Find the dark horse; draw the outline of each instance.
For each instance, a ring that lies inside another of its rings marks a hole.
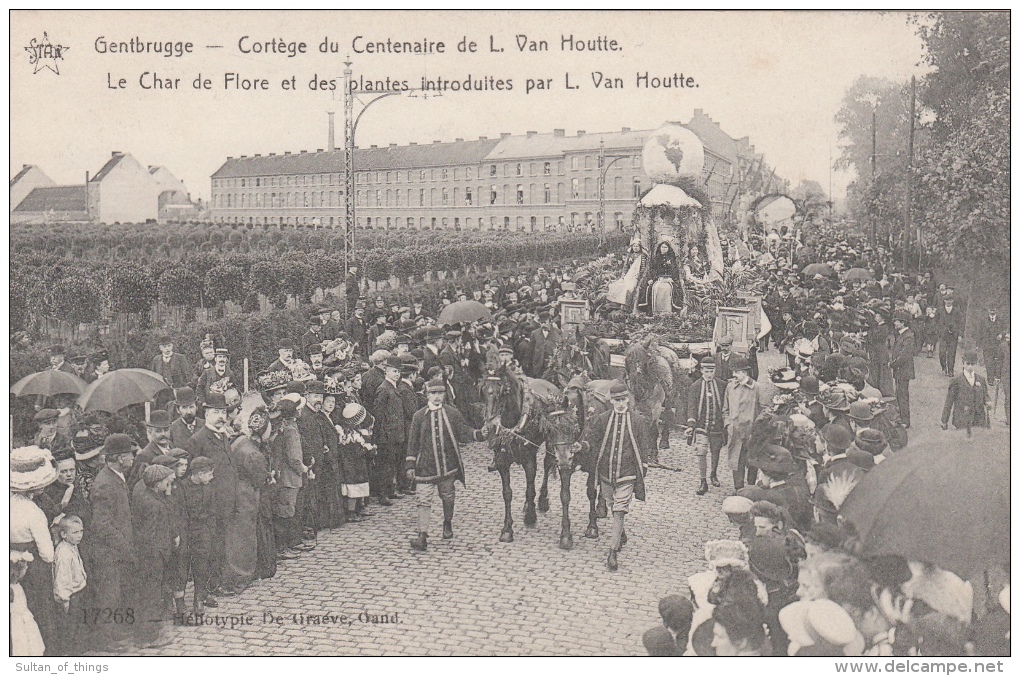
[[[572,333],[566,334],[561,342],[555,348],[548,369],[542,377],[564,389],[576,375],[585,374],[590,380],[611,379],[610,352],[608,345],[602,340],[586,336],[578,325]]]
[[[538,452],[544,440],[541,425],[541,404],[530,397],[527,403],[523,378],[506,369],[501,369],[496,376],[487,376],[481,383],[481,393],[484,406],[484,420],[492,430],[488,439],[489,445],[496,455],[496,467],[500,475],[505,508],[504,524],[499,538],[500,542],[513,542],[512,491],[510,484],[510,470],[513,463],[519,463],[525,470],[526,486],[524,521],[526,527],[532,527],[538,522],[535,501]],[[551,384],[545,383],[549,387],[555,389]]]
[[[598,493],[595,469],[582,465],[581,454],[575,450],[574,443],[579,437],[583,422],[583,411],[579,412],[576,406],[578,401],[583,399],[583,395],[575,388],[566,394],[567,409],[554,411],[543,418],[542,426],[546,441],[546,449],[545,476],[543,480],[542,493],[545,497],[547,488],[547,480],[551,464],[558,471],[561,484],[560,492],[562,512],[559,546],[562,549],[572,549],[573,539],[569,514],[571,498],[571,479],[575,470],[580,469],[587,473],[586,490],[589,501],[588,525],[584,536],[588,538],[597,538],[599,534],[596,505],[598,501]],[[540,509],[544,503],[540,497]],[[548,509],[548,502],[545,498],[545,507]]]

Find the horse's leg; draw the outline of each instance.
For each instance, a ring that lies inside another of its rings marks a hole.
[[[547,451],[545,454],[543,466],[543,479],[539,493],[538,506],[538,510],[544,513],[549,511],[548,484],[548,479],[551,471],[555,470],[556,464],[556,459],[554,454]]]
[[[573,472],[573,468],[567,469],[560,467],[559,471],[561,483],[561,500],[562,512],[561,531],[559,544],[559,548],[568,550],[573,547],[573,542],[569,512],[571,496],[570,491],[570,485]]]
[[[536,496],[537,460],[537,453],[529,453],[525,459],[524,467],[526,476],[526,496],[524,515],[524,522],[526,527],[534,527],[537,523],[537,515],[535,501]]]
[[[585,538],[599,538],[599,531],[596,515],[596,505],[598,492],[596,486],[596,472],[590,472],[587,477],[587,496],[590,504],[588,526],[585,533]]]
[[[511,513],[512,499],[512,491],[510,481],[510,466],[503,467],[501,463],[499,471],[502,484],[502,488],[505,510],[504,524],[499,539],[500,542],[505,542],[509,543],[514,541],[513,530],[513,521]]]

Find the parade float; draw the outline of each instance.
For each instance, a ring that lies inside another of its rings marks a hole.
[[[715,341],[725,333],[733,336],[735,350],[747,351],[762,329],[761,290],[755,274],[725,268],[720,238],[712,215],[712,199],[703,186],[704,146],[694,133],[678,123],[666,123],[650,135],[642,151],[643,170],[654,185],[642,195],[633,213],[630,242],[626,251],[614,252],[580,268],[575,275],[576,296],[587,301],[587,318],[576,306],[563,307],[565,325],[579,324],[586,335],[604,340],[617,358],[630,342],[651,335],[681,353],[696,356],[714,353]]]

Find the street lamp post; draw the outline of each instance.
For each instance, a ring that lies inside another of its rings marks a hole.
[[[344,233],[343,266],[345,279],[349,273],[350,259],[354,249],[356,214],[355,171],[355,135],[359,121],[370,106],[381,99],[406,93],[402,91],[385,91],[376,93],[376,96],[364,104],[357,116],[354,115],[354,100],[352,62],[345,60],[344,79],[345,146],[344,164],[345,176],[345,226]]]
[[[608,170],[616,161],[629,157],[633,157],[633,153],[629,154],[616,153],[606,156],[604,139],[600,139],[600,144],[598,162],[600,168],[600,172],[598,184],[598,198],[599,202],[598,219],[598,228],[600,241],[605,237],[605,181]],[[606,163],[606,157],[612,157],[611,161]]]

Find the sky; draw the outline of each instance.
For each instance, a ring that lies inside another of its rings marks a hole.
[[[860,74],[902,81],[924,73],[922,45],[905,13],[793,12],[157,12],[12,11],[10,23],[10,176],[26,164],[37,164],[58,184],[83,183],[86,171],[95,174],[115,150],[130,153],[144,165],[163,165],[184,181],[193,198],[209,198],[211,176],[228,157],[326,148],[328,110],[337,111],[337,144],[342,141],[342,63],[349,55],[356,79],[406,81],[410,89],[420,88],[422,78],[493,80],[489,91],[391,97],[375,103],[358,124],[358,146],[419,143],[563,128],[567,133],[656,128],[665,121],[686,122],[699,107],[735,139],[745,136],[794,187],[802,178],[815,180],[828,190],[831,158],[839,156],[836,116],[844,92]],[[106,45],[132,41],[184,48],[190,42],[192,51],[168,57],[160,53],[115,53]],[[30,63],[32,44],[42,43],[44,31],[51,45],[62,47],[60,58]],[[386,41],[430,44],[430,54],[386,53]],[[649,80],[683,80],[685,87],[640,87],[637,76],[647,73]],[[840,200],[852,176],[832,171],[833,195]],[[268,90],[245,90],[232,86],[238,80],[266,80]],[[177,82],[175,89],[142,89],[156,80]],[[311,81],[335,81],[336,90],[309,89]],[[563,48],[568,38],[595,50]],[[209,90],[192,87],[197,77],[209,81]],[[600,81],[623,84],[615,89],[595,86]],[[227,73],[237,74],[228,87]]]

